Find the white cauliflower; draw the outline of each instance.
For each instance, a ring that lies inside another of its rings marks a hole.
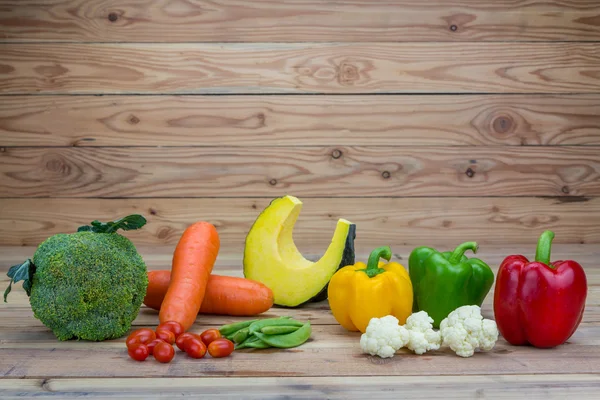
[[[399,325],[399,320],[391,315],[380,318],[373,318],[370,320],[365,333],[361,335],[360,342],[361,349],[366,353],[384,358],[393,357],[396,351],[405,346],[409,340],[409,333],[404,327]]]
[[[433,319],[424,311],[420,311],[408,317],[405,325],[403,326],[409,331],[409,340],[406,346],[416,354],[423,354],[427,351],[439,349],[442,342],[440,332],[433,331]]]
[[[449,346],[458,355],[462,357],[471,357],[477,348],[486,351],[492,350],[498,338],[499,334],[495,321],[483,318],[480,307],[475,305],[469,305],[460,307],[451,312],[440,324],[440,332],[443,339],[443,344]]]

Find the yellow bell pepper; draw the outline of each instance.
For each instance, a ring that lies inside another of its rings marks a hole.
[[[364,333],[371,318],[378,318],[393,314],[403,326],[412,312],[413,294],[413,288],[408,272],[401,264],[393,262],[384,263],[379,261],[381,257],[388,261],[391,257],[391,249],[386,246],[375,249],[370,255],[366,266],[361,262],[341,268],[332,277],[328,286],[328,299],[331,311],[337,322],[349,331],[359,331]]]

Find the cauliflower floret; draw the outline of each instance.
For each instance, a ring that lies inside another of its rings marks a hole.
[[[373,318],[370,320],[365,333],[361,335],[360,342],[361,349],[366,353],[384,358],[393,357],[396,351],[405,346],[409,340],[409,333],[404,327],[399,325],[399,320],[391,315],[380,318]]]
[[[416,354],[423,354],[427,351],[439,349],[442,342],[440,332],[433,331],[433,319],[424,311],[420,311],[408,317],[405,325],[403,326],[408,330],[409,336],[409,340],[406,346]]]
[[[499,334],[495,321],[483,318],[480,307],[475,305],[469,305],[460,307],[450,313],[440,324],[440,332],[443,339],[443,344],[449,346],[458,355],[462,357],[471,357],[477,348],[486,351],[492,350],[498,338]]]

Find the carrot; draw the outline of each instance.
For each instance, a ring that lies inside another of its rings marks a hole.
[[[159,319],[160,323],[171,321],[179,322],[186,331],[192,326],[200,309],[205,295],[206,287],[220,248],[220,239],[215,227],[209,223],[201,221],[190,225],[182,235],[175,249],[172,262],[171,279],[159,313]]]
[[[273,305],[273,293],[271,289],[259,282],[245,278],[216,275],[211,275],[208,280],[205,294],[199,314],[209,314],[239,316],[250,316],[262,313],[270,309]],[[146,306],[156,310],[160,310],[162,302],[168,288],[171,274],[169,270],[148,271],[149,285],[143,302]]]

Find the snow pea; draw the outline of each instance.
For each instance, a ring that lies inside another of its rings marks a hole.
[[[219,328],[219,330],[222,336],[228,336],[236,333],[236,332],[249,326],[253,323],[257,321],[258,321],[258,319],[254,319],[252,320],[242,321],[240,322],[224,325]]]
[[[253,341],[246,344],[246,347],[250,348],[263,349],[271,347],[271,346],[264,342],[260,340],[255,340],[257,341]]]
[[[232,337],[234,343],[241,343],[247,339],[249,335],[249,327],[238,330]]]
[[[298,346],[302,344],[307,341],[311,334],[311,327],[310,322],[306,322],[306,323],[296,331],[288,334],[278,335],[267,335],[263,333],[259,332],[254,332],[254,335],[267,344],[273,347],[282,348],[289,348]]]
[[[292,326],[296,326],[300,327],[304,324],[302,322],[292,319],[288,317],[281,317],[277,318],[272,318],[262,319],[252,323],[249,327],[249,332],[252,336],[255,332],[260,332],[263,327],[270,326],[279,326],[283,325]]]
[[[235,345],[235,349],[252,348],[265,348],[272,347],[267,344],[263,342],[257,337],[252,335],[253,336],[248,336],[248,338],[243,342]]]
[[[294,332],[300,328],[299,326],[289,325],[275,326],[269,325],[271,326],[266,326],[262,328],[261,328],[260,332],[269,335],[285,334]]]

